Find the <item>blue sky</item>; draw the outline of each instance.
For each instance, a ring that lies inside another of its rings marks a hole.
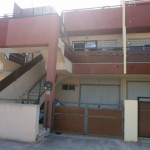
[[[61,10],[75,9],[80,8],[85,8],[96,7],[107,6],[118,5],[120,4],[120,0],[73,0],[75,1],[71,0],[0,0],[0,16],[7,13],[12,13],[13,7],[13,3],[16,2],[22,8],[37,7],[41,6],[45,6],[49,5],[54,7],[60,14]]]

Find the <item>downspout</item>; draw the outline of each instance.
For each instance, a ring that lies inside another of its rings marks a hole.
[[[126,74],[127,67],[126,62],[127,55],[126,52],[127,52],[126,47],[126,26],[125,19],[126,15],[125,10],[125,0],[123,0],[121,1],[122,5],[122,31],[123,45],[123,60],[124,66],[123,64],[124,68],[124,74]]]

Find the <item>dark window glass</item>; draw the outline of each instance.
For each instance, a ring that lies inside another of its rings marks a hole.
[[[63,84],[62,87],[63,90],[68,90],[68,85],[67,84]]]
[[[78,49],[83,48],[85,48],[85,43],[74,43],[74,48]]]
[[[79,43],[81,42],[77,43],[74,43],[74,49],[77,50],[84,50],[85,48],[85,43],[83,42]]]
[[[62,87],[63,90],[75,90],[75,85],[63,84]]]
[[[69,85],[69,90],[75,90],[75,85]]]

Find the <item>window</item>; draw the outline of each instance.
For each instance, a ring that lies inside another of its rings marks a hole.
[[[62,90],[75,90],[75,85],[71,84],[62,84]]]
[[[67,84],[63,84],[62,87],[63,90],[68,90],[68,85]]]
[[[150,39],[128,39],[127,42],[127,46],[128,50],[150,50]]]
[[[97,46],[99,50],[105,51],[109,50],[107,51],[112,50],[118,50],[119,49],[118,45],[117,40],[100,40],[102,41],[98,41]]]
[[[85,48],[85,43],[83,42],[76,42],[78,43],[74,43],[74,49],[77,50],[84,50]]]
[[[85,49],[88,50],[96,50],[97,48],[97,41],[83,41],[79,42],[73,42],[73,47],[75,51],[85,51]]]
[[[85,42],[76,42],[73,44],[74,50],[79,51],[84,51],[85,49]]]
[[[88,49],[96,49],[97,48],[97,44],[96,41],[86,41],[85,44],[85,48]]]

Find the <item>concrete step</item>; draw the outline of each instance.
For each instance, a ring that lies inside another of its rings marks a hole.
[[[39,125],[39,130],[37,138],[37,141],[39,141],[43,139],[48,136],[49,136],[50,132],[50,131],[45,129],[45,127],[44,129],[42,124]]]

